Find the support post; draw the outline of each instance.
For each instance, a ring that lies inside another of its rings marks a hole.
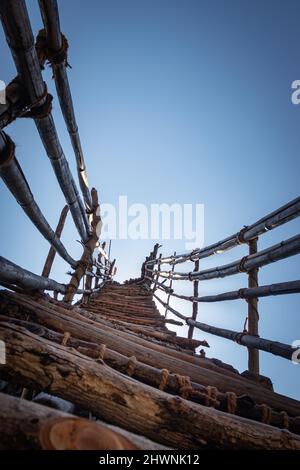
[[[169,310],[168,308],[171,296],[171,292],[173,281],[172,277],[171,277],[169,286],[170,292],[168,295],[166,305],[167,303],[167,306],[165,312],[165,318],[167,318],[167,315]],[[172,274],[173,273],[175,268],[175,264],[173,264],[171,270]],[[174,253],[174,258],[176,255],[176,250]]]
[[[197,301],[193,301],[192,314],[192,320],[196,320],[197,319],[198,311],[198,303]],[[198,280],[194,282],[193,287],[193,295],[194,299],[198,297],[198,288],[199,282]],[[192,325],[189,326],[188,335],[188,339],[192,339],[193,336],[194,326]],[[194,273],[195,272],[199,271],[199,259],[195,261],[194,269]]]
[[[258,308],[258,297],[248,298],[248,334],[254,336],[258,336],[258,323],[259,319]],[[248,366],[249,372],[259,375],[259,349],[252,349],[248,349]],[[258,287],[258,268],[255,268],[248,271],[248,288],[254,288]],[[257,238],[249,241],[249,255],[257,254]]]
[[[42,273],[43,278],[44,277],[49,277],[50,272],[55,258],[56,252],[56,250],[51,246],[49,250],[48,255],[46,259]],[[60,240],[65,223],[69,208],[67,204],[62,210],[57,227],[55,233],[56,237]]]

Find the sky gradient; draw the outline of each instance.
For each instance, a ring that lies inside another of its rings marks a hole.
[[[300,107],[291,103],[291,83],[300,77],[299,40],[300,36],[299,23],[300,5],[298,1],[256,0],[60,0],[61,29],[69,39],[70,84],[91,186],[98,188],[100,201],[117,205],[119,195],[127,195],[129,203],[142,203],[148,206],[153,203],[203,203],[205,207],[205,245],[210,244],[235,232],[299,195],[299,139]],[[17,145],[17,155],[37,201],[52,226],[56,225],[64,201],[33,122],[20,119],[6,129]],[[1,181],[0,187],[2,255],[37,274],[41,272],[48,248]],[[260,336],[290,344],[300,337],[299,295],[260,299]],[[112,242],[112,256],[117,258],[118,281],[138,276],[142,262],[157,240],[117,240]],[[299,368],[285,360],[261,352],[261,373],[272,378],[276,391],[299,398]],[[199,305],[199,320],[213,325],[242,331],[247,309],[244,301],[234,301],[220,304]],[[197,332],[196,337],[207,339],[212,347],[206,354],[231,363],[241,371],[247,369],[247,350],[228,341]],[[299,256],[262,269],[258,275],[261,284],[299,279]],[[75,165],[70,143],[60,111],[50,70],[45,70],[44,76],[55,99],[53,112],[60,139],[74,175]],[[245,274],[220,280],[200,283],[200,294],[218,293],[246,286]],[[296,220],[260,238],[260,249],[299,233],[300,221]],[[1,28],[0,33],[1,68],[0,79],[8,83],[15,75],[15,68]],[[246,254],[246,247],[240,247],[227,253],[201,261],[201,269],[230,262]],[[81,254],[78,237],[69,218],[62,238],[74,258]],[[29,0],[27,4],[35,35],[42,26],[37,1]],[[163,241],[163,254],[184,251],[185,240]],[[52,275],[57,281],[66,282],[67,265],[57,258]],[[172,306],[189,315],[191,309],[179,302],[173,302]],[[192,286],[187,282],[177,286],[180,291],[191,294]]]

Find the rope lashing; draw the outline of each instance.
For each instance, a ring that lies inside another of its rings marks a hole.
[[[239,244],[242,244],[247,243],[244,238],[244,235],[247,230],[248,230],[248,226],[245,225],[240,231],[237,236],[237,240]]]
[[[243,336],[247,335],[248,333],[247,331],[243,331],[245,332],[238,333],[235,338],[235,341],[236,343],[241,345],[242,344],[241,342],[241,338],[242,340]]]
[[[105,360],[104,359],[104,358],[106,351],[107,346],[105,344],[101,344],[100,346],[99,355],[99,359]]]
[[[220,403],[217,399],[218,394],[219,392],[217,388],[213,386],[207,386],[206,389],[206,406],[218,407],[220,404]]]
[[[270,424],[272,417],[272,410],[269,406],[265,404],[260,404],[262,405],[258,405],[258,408],[261,410],[261,414],[260,418],[262,423],[266,424]]]
[[[289,427],[289,419],[288,415],[285,411],[281,411],[280,413],[281,419],[282,417],[282,422],[281,427],[284,429],[288,429]]]
[[[63,337],[61,345],[62,344],[64,346],[66,346],[71,336],[72,335],[68,332],[65,332]]]
[[[47,92],[46,91],[46,95],[41,98],[39,98],[39,102],[40,102],[45,98],[44,104],[31,106],[30,110],[25,112],[21,117],[24,118],[42,119],[48,116],[52,111],[52,106],[53,96]]]
[[[68,48],[69,46],[67,38],[61,33],[62,47],[57,51],[51,50],[48,46],[47,40],[46,33],[45,29],[41,29],[38,34],[36,40],[36,50],[41,68],[43,69],[45,64],[50,65],[54,68],[61,63],[67,67],[72,68],[68,62]]]
[[[169,372],[167,369],[162,369],[161,372],[161,380],[159,385],[159,389],[163,391],[166,388],[168,381],[170,373]]]
[[[233,414],[233,416],[236,412],[237,402],[237,395],[233,392],[226,392],[227,405],[227,409],[228,413]]]
[[[248,256],[244,256],[240,261],[238,267],[239,268],[237,268],[240,273],[244,273],[248,271],[247,270],[244,265],[247,260]]]
[[[185,399],[186,399],[192,394],[193,390],[190,380],[191,379],[187,376],[183,376],[178,374],[175,374],[175,376],[178,382],[180,396]]]
[[[133,357],[130,357],[127,363],[126,368],[126,374],[131,377],[134,373],[137,364],[137,360],[135,356],[131,356]]]

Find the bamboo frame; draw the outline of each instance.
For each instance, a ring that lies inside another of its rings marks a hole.
[[[44,267],[42,273],[43,278],[44,277],[49,277],[50,272],[54,261],[56,252],[55,251],[51,246],[44,265]],[[66,205],[62,210],[57,227],[55,233],[55,235],[59,238],[61,237],[62,233],[65,223],[69,209],[70,208]]]
[[[92,202],[89,189],[87,172],[75,115],[72,98],[66,69],[66,65],[63,60],[62,63],[52,64],[52,68],[57,92],[62,112],[72,144],[76,160],[78,178],[80,187],[87,210],[92,211]],[[56,54],[62,49],[62,36],[60,28],[60,24],[58,8],[56,0],[39,0],[39,4],[45,29],[48,48]]]
[[[74,268],[77,266],[77,262],[71,257],[57,235],[54,232],[41,211],[34,198],[27,181],[15,156],[15,146],[9,137],[2,131],[0,131],[0,176],[16,200],[28,217],[43,236],[51,245],[56,252],[70,265]]]
[[[190,260],[202,259],[206,257],[226,251],[242,243],[246,243],[250,240],[256,238],[261,235],[300,216],[300,197],[298,197],[283,206],[270,213],[249,226],[245,226],[242,230],[218,242],[201,249],[196,249],[191,252],[162,258],[161,261],[162,264],[173,264],[183,263]]]
[[[38,107],[44,105],[46,101],[45,88],[41,73],[40,66],[35,49],[33,36],[25,2],[24,0],[3,0],[0,4],[0,14],[7,42],[11,50],[14,61],[20,78],[26,90],[31,103],[38,103]],[[86,241],[89,235],[89,226],[85,211],[62,148],[60,144],[51,112],[48,112],[40,117],[36,117],[34,120],[47,154],[50,160],[57,179],[68,204],[76,227],[83,241]],[[18,34],[14,33],[18,30]]]

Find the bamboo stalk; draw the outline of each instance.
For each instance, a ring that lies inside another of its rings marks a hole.
[[[294,350],[291,346],[283,343],[270,340],[251,335],[247,333],[234,331],[226,329],[216,327],[199,322],[187,318],[186,323],[208,333],[231,340],[248,348],[262,350],[270,353],[284,358],[290,360]]]
[[[55,254],[56,254],[55,250],[51,247],[47,256],[42,273],[42,277],[49,277],[50,272],[55,258]],[[55,233],[55,235],[59,238],[60,238],[65,224],[66,219],[69,209],[70,208],[66,205],[62,210],[57,227]]]
[[[76,159],[78,179],[83,197],[87,210],[92,211],[92,202],[88,184],[88,178],[77,124],[75,116],[72,98],[67,74],[65,60],[60,63],[52,64],[52,68],[58,97],[63,115],[71,141]],[[39,0],[39,4],[46,33],[47,46],[54,54],[60,52],[62,48],[62,36],[60,28],[60,24],[58,8],[56,0]]]
[[[195,301],[193,301],[192,320],[197,320],[198,310],[198,303]],[[193,297],[196,298],[198,297],[198,286],[199,282],[197,281],[196,280],[193,284]],[[194,326],[192,325],[190,325],[188,331],[188,338],[191,339],[192,339],[194,330]],[[194,271],[197,272],[199,271],[199,260],[196,260],[195,263]]]
[[[227,301],[241,299],[249,299],[258,297],[262,297],[282,295],[300,293],[300,279],[295,281],[291,281],[266,285],[261,286],[253,288],[242,288],[238,290],[228,292],[215,295],[204,296],[198,297],[188,296],[177,294],[162,283],[156,282],[157,288],[165,292],[169,292],[174,297],[193,302],[195,301],[200,303],[205,302],[209,303],[223,301]]]
[[[159,271],[160,277],[167,278],[171,277],[175,280],[189,280],[194,282],[196,280],[206,280],[225,277],[243,272],[247,272],[256,268],[265,266],[272,263],[300,253],[300,235],[297,235],[289,239],[281,242],[257,253],[243,258],[242,259],[229,264],[197,272],[184,273],[176,272],[173,273],[169,271]],[[153,274],[157,274],[155,270]]]
[[[191,252],[162,258],[161,263],[171,264],[172,263],[178,264],[179,263],[183,263],[189,260],[203,259],[204,258],[216,254],[221,253],[238,245],[241,243],[245,243],[275,228],[292,220],[300,215],[300,196],[276,210],[260,219],[256,222],[249,226],[245,226],[242,230],[218,242],[201,249],[196,249]]]
[[[248,334],[254,336],[258,336],[259,332],[258,327],[259,316],[258,311],[258,300],[255,296],[248,300]],[[259,353],[258,349],[248,348],[248,368],[250,372],[254,374],[259,375]],[[255,268],[248,271],[248,288],[258,288],[258,268]],[[257,239],[253,239],[249,241],[249,256],[257,254]]]
[[[0,256],[0,283],[2,281],[8,284],[16,285],[16,286],[26,290],[46,290],[55,291],[61,293],[66,293],[66,285],[57,282],[51,279],[39,276],[29,271],[24,269],[8,260]]]
[[[0,176],[21,207],[28,217],[43,236],[52,246],[54,251],[57,251],[62,258],[70,265],[74,268],[77,266],[77,262],[71,257],[57,235],[54,232],[45,218],[34,198],[27,181],[15,156],[15,146],[9,137],[2,131],[0,131],[0,139],[1,143],[0,150]]]
[[[90,237],[85,244],[83,253],[81,258],[73,274],[64,297],[64,302],[72,302],[77,290],[78,290],[79,284],[87,269],[89,265],[92,261],[92,256],[98,242],[100,235],[101,225],[100,210],[98,202],[98,198],[97,191],[92,187],[91,195],[93,204],[92,221],[91,223],[92,227],[92,232]]]
[[[169,287],[169,291],[170,293],[171,292],[173,283],[173,279],[171,278],[170,277]],[[171,297],[171,295],[169,292],[168,297],[167,295],[167,300],[166,304],[169,306],[170,301]],[[167,318],[168,308],[166,308],[165,311],[165,318]],[[175,267],[175,265],[172,265],[171,271],[173,274]],[[159,274],[157,274],[156,282],[159,278]],[[176,256],[176,250],[174,253],[174,256]],[[159,269],[158,270],[159,272]]]
[[[24,0],[3,0],[0,4],[0,14],[6,38],[9,46],[20,78],[26,89],[29,99],[31,103],[38,103],[38,107],[44,105],[46,101],[45,88],[41,73],[40,66],[35,49],[33,36],[25,2]],[[49,110],[40,117],[35,117],[35,123],[44,146],[53,168],[62,191],[69,206],[75,225],[83,241],[87,240],[89,232],[89,227],[85,211],[62,148],[60,144],[51,112]]]

